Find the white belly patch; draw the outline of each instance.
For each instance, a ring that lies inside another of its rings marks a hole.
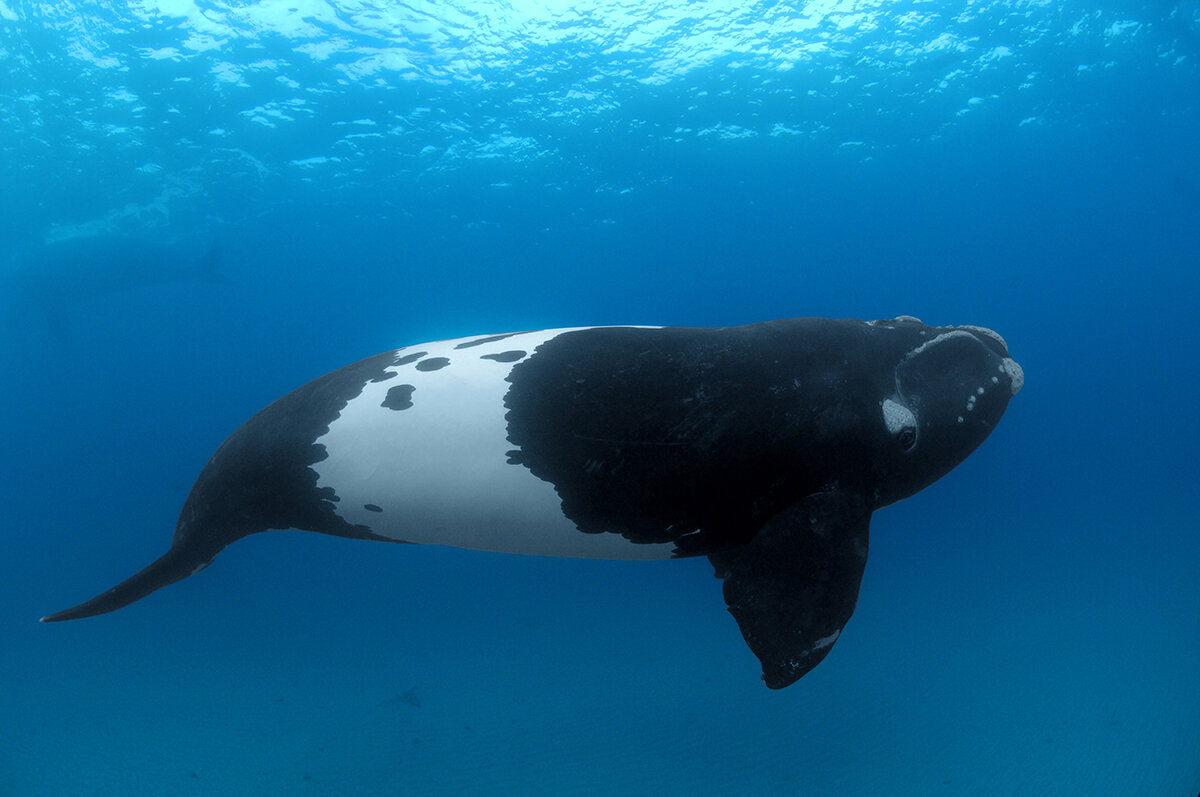
[[[510,372],[539,345],[571,329],[556,329],[492,336],[478,336],[410,346],[396,351],[390,378],[367,383],[360,395],[351,400],[316,443],[325,446],[328,457],[310,467],[318,473],[318,488],[332,488],[339,497],[335,512],[349,523],[368,526],[375,534],[410,543],[447,545],[478,550],[565,557],[647,560],[670,558],[673,544],[634,544],[618,534],[584,534],[564,515],[554,485],[535,476],[524,466],[509,464],[504,401]]]

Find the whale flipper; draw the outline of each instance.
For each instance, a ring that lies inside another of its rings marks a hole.
[[[770,519],[749,544],[708,557],[723,582],[723,596],[748,645],[762,663],[764,684],[775,690],[792,684],[821,662],[833,645],[854,610],[867,557],[870,511],[865,501],[854,494],[832,491],[813,494]]]

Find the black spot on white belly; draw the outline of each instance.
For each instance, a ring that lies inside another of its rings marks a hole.
[[[385,408],[398,411],[408,409],[413,406],[412,395],[416,388],[410,384],[401,384],[393,387],[389,389],[381,406]]]
[[[378,383],[389,380],[398,375],[394,372],[388,371],[369,380],[373,383]]]
[[[399,366],[406,365],[416,361],[425,356],[428,353],[422,351],[402,356],[395,361],[394,365]]]
[[[511,350],[499,353],[482,355],[480,359],[486,359],[504,363],[516,362],[526,356],[526,352],[521,350]]]
[[[490,343],[497,342],[521,333],[505,333],[468,341],[459,344],[455,346],[456,350],[464,349]]]
[[[434,357],[418,362],[415,366],[417,370],[425,372],[438,370],[450,364],[450,359],[443,357]]]

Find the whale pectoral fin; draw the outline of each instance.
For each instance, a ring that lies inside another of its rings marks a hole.
[[[854,610],[867,557],[870,511],[861,496],[833,491],[813,494],[767,521],[750,543],[739,548],[708,556],[723,584],[723,596],[747,643],[763,665],[763,681],[772,689],[786,688],[807,673],[825,658]]]

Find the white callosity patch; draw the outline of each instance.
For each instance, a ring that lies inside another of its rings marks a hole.
[[[985,327],[969,325],[961,325],[959,328],[963,330],[967,330],[975,332],[990,338],[1000,343],[1006,352],[1009,351],[1005,339],[993,330]]]
[[[526,467],[509,463],[504,398],[511,370],[542,344],[572,329],[558,329],[514,334],[495,341],[457,348],[490,335],[421,344],[396,350],[396,361],[424,351],[421,359],[387,369],[395,377],[366,384],[361,394],[350,401],[317,444],[325,446],[329,457],[311,467],[318,472],[318,486],[332,488],[339,498],[335,511],[348,522],[367,526],[376,534],[412,543],[440,544],[479,550],[553,556],[645,560],[670,558],[672,544],[634,544],[617,534],[584,534],[565,516],[553,485],[534,476]],[[412,405],[403,410],[383,407],[389,391],[400,386]],[[522,358],[507,363],[484,357],[522,351]],[[420,363],[432,363],[438,357],[449,361],[439,369],[421,370]]]
[[[881,319],[868,321],[867,324],[873,327],[880,327],[888,329],[894,329],[898,323],[912,323],[923,324],[918,318],[907,315],[901,315],[891,319]],[[922,335],[926,333],[921,332]]]
[[[975,389],[975,393],[968,397],[966,409],[969,411],[973,411],[978,397],[985,395],[985,388],[981,386]]]
[[[1013,396],[1016,396],[1023,386],[1024,379],[1023,370],[1012,358],[1005,358],[1000,365],[1000,371],[1008,376],[1011,386],[1011,392]]]
[[[948,340],[961,337],[965,337],[974,340],[978,340],[975,336],[963,329],[957,329],[941,334],[923,343],[919,346],[909,352],[906,356],[905,360],[918,356],[932,347]]]
[[[882,412],[885,425],[890,434],[897,434],[905,428],[912,428],[916,426],[916,419],[914,413],[906,406],[889,397],[882,402]]]

